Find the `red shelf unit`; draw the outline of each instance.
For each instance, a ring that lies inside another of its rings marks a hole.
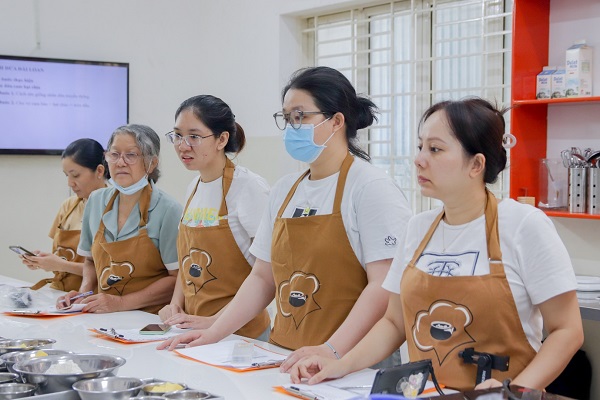
[[[511,151],[510,184],[510,197],[514,199],[520,196],[534,196],[537,202],[539,198],[539,160],[546,157],[548,121],[547,123],[548,106],[600,103],[600,97],[549,99],[535,99],[537,74],[548,64],[550,19],[550,0],[515,0],[513,9],[512,56],[512,64],[511,133],[517,137],[517,145]],[[592,219],[600,219],[600,215],[579,214],[554,211],[546,211],[549,216],[558,217]]]

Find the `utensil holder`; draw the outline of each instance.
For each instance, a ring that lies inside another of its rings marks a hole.
[[[568,211],[572,213],[586,213],[586,206],[587,168],[579,167],[569,168],[568,175]]]
[[[600,214],[600,168],[588,168],[587,191],[587,210],[588,214],[594,214],[596,215]]]

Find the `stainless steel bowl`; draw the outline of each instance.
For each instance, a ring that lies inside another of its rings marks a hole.
[[[120,400],[129,399],[133,396],[137,395],[143,385],[143,381],[137,378],[121,377],[111,377],[83,380],[74,383],[72,387],[79,395],[82,400]]]
[[[39,350],[34,350],[14,352],[7,353],[0,356],[0,362],[3,361],[9,372],[14,372],[13,365],[18,362],[25,361],[31,359],[45,357],[38,355],[38,352],[43,351],[48,356],[66,354],[73,354],[72,352],[64,350],[54,349],[41,349]]]
[[[183,390],[181,391],[174,392],[163,395],[164,399],[208,399],[213,396],[209,393],[204,391],[196,390]]]
[[[0,355],[2,355],[10,352],[21,351],[36,350],[46,348],[50,348],[57,341],[53,339],[4,339],[0,341]]]
[[[125,364],[125,359],[117,356],[100,354],[67,354],[63,355],[57,355],[28,360],[16,363],[13,367],[14,371],[20,374],[25,382],[39,385],[39,392],[43,394],[61,391],[71,390],[73,384],[78,381],[85,379],[91,379],[112,376],[117,373],[119,367]],[[82,372],[69,371],[54,373],[46,373],[51,367],[68,369],[68,367],[75,364]]]
[[[16,382],[19,380],[19,375],[14,373],[13,373],[3,372],[5,373],[0,373],[0,384]]]
[[[6,383],[4,384],[0,384],[0,399],[15,399],[20,398],[29,397],[33,396],[36,389],[36,386],[32,384],[16,383]]]

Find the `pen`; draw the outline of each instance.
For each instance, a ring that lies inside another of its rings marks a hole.
[[[275,367],[280,366],[283,362],[283,360],[279,361],[274,361],[260,362],[256,362],[251,364],[252,367],[268,367],[270,366]]]
[[[290,386],[286,388],[288,390],[295,395],[304,399],[311,400],[323,400],[326,399],[322,396],[316,394],[307,390],[304,390],[294,386]]]
[[[93,291],[89,291],[87,292],[81,293],[70,298],[71,301],[81,298],[89,296],[93,294]],[[64,299],[61,301],[64,303],[66,303]]]

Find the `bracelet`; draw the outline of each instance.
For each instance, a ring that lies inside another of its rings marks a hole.
[[[339,354],[331,344],[327,341],[325,341],[324,344],[329,347],[337,359],[339,359],[341,358]]]

